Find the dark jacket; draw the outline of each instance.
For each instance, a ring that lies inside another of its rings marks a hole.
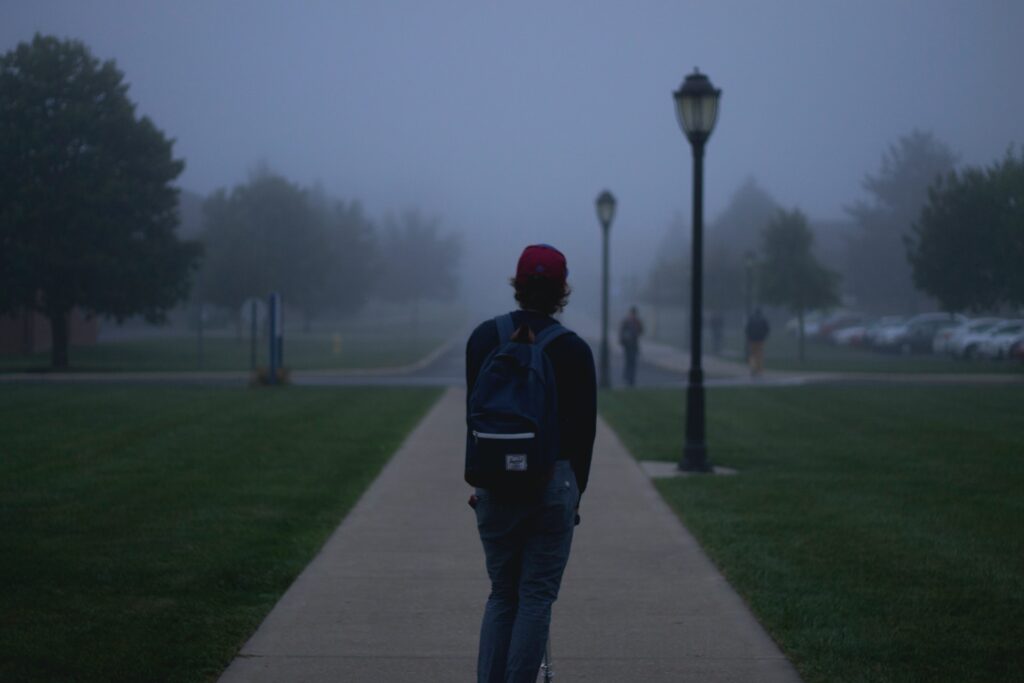
[[[557,385],[560,451],[560,459],[570,460],[581,495],[585,489],[589,477],[596,424],[596,376],[592,352],[589,346],[573,332],[555,339],[544,349],[551,361]],[[479,324],[469,338],[466,348],[466,374],[467,390],[471,391],[483,363],[489,353],[498,346],[499,338],[496,323],[491,319]],[[536,334],[556,321],[552,318],[536,312],[519,310],[512,313],[515,328],[526,323]]]
[[[622,321],[619,331],[619,338],[620,344],[628,352],[636,352],[639,348],[639,338],[644,333],[643,325],[639,318],[628,316]]]
[[[752,342],[762,342],[766,340],[770,332],[770,326],[767,320],[761,315],[755,313],[750,318],[746,326],[746,335],[748,340]]]

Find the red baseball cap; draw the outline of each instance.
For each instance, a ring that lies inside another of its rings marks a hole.
[[[537,244],[526,247],[519,258],[516,274],[516,281],[524,281],[530,276],[536,275],[565,283],[568,273],[566,258],[559,250],[548,244]]]

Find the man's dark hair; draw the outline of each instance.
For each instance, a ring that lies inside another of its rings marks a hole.
[[[539,276],[531,276],[525,279],[512,278],[510,282],[515,290],[515,298],[522,309],[539,311],[547,315],[552,315],[563,310],[567,303],[571,290],[567,282],[554,280],[550,278]]]

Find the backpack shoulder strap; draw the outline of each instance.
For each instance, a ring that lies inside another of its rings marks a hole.
[[[538,348],[542,350],[551,342],[559,337],[571,333],[568,329],[556,322],[546,328],[536,335],[535,344]]]
[[[499,346],[509,341],[514,332],[514,325],[511,313],[498,316],[494,319],[497,326],[499,341]]]

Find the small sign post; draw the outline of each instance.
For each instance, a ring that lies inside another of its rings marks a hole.
[[[260,329],[265,323],[267,318],[267,304],[261,299],[257,297],[250,297],[243,302],[239,311],[243,324],[248,325],[250,332],[250,370],[255,372],[257,368],[257,348]]]
[[[277,384],[277,374],[282,362],[281,353],[283,347],[282,342],[283,335],[281,297],[279,292],[274,292],[269,295],[268,302],[268,315],[270,327],[269,342],[269,369],[268,384],[273,385]]]

